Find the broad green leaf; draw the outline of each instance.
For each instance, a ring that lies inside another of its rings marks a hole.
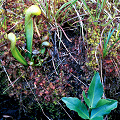
[[[98,72],[96,72],[89,87],[88,94],[88,98],[90,101],[90,106],[91,108],[95,108],[98,102],[101,98],[103,94],[103,88],[102,84],[100,80],[100,77]]]
[[[99,116],[91,119],[89,120],[103,120],[103,116]]]
[[[111,101],[97,108],[93,109],[92,108],[91,115],[91,119],[95,118],[96,117],[105,115],[110,113],[111,111],[112,110],[116,108],[117,106],[117,102],[118,104],[117,100],[108,99],[106,100]]]
[[[76,111],[81,118],[85,119],[89,119],[89,114],[87,108],[84,104],[84,103],[81,102],[78,98],[68,97],[63,97],[62,100],[70,110],[72,110]]]
[[[100,99],[97,104],[96,107],[97,108],[106,104],[110,103],[110,101],[106,99]]]
[[[82,94],[84,99],[84,100],[86,103],[89,108],[90,106],[90,100],[86,97],[85,92],[84,90]]]

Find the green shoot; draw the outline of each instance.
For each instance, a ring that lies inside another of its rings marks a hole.
[[[111,37],[115,29],[112,30],[112,32],[111,32],[111,28],[108,34],[108,36],[106,42],[104,38],[104,42],[103,53],[103,58],[107,57],[105,56],[108,55],[110,50],[115,44],[115,42],[116,44],[118,40],[119,42],[120,38],[119,38],[116,40],[115,41],[108,49],[108,44]]]
[[[13,33],[9,33],[8,36],[8,38],[11,42],[11,47],[10,47],[13,57],[18,60],[18,61],[24,65],[28,66],[26,65],[28,65],[26,61],[19,51],[15,45],[16,45],[16,37]]]
[[[98,72],[96,72],[92,80],[88,90],[88,94],[86,98],[85,92],[84,90],[82,94],[84,99],[84,100],[86,104],[86,105],[77,98],[73,97],[63,97],[62,100],[70,110],[73,110],[77,112],[80,117],[84,119],[95,120],[103,120],[103,116],[109,114],[111,111],[112,110],[116,108],[117,106],[117,102],[118,104],[117,100],[109,99],[101,99],[103,94],[103,88],[102,84],[100,80],[100,77]],[[88,107],[90,109],[87,109],[87,105]]]
[[[41,14],[41,12],[40,8],[36,5],[33,5],[27,9],[25,16],[25,28],[27,43],[27,50],[31,53],[28,53],[28,56],[31,60],[32,47],[33,33],[33,22],[32,15],[36,15],[36,16]]]

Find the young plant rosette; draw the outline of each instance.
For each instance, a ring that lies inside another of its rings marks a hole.
[[[103,92],[103,88],[102,84],[100,80],[100,77],[98,72],[96,72],[93,78],[89,87],[88,94],[86,98],[85,92],[84,90],[82,94],[84,99],[84,100],[86,104],[86,105],[77,98],[73,97],[63,97],[62,100],[70,110],[73,110],[77,112],[80,117],[84,119],[95,120],[103,120],[103,116],[109,114],[111,111],[112,110],[116,108],[117,106],[117,102],[118,104],[117,100],[109,99],[102,99]]]

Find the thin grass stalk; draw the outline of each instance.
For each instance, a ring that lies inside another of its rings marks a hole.
[[[92,16],[91,12],[86,3],[85,0],[81,0],[84,4],[88,11],[93,21],[94,21],[94,17]]]
[[[107,45],[108,45],[108,43],[115,29],[112,30],[112,32],[111,31],[112,28],[111,28],[108,34],[108,36],[106,41],[106,43],[104,39],[104,43],[106,44],[104,45],[104,49],[103,49],[103,58],[107,55]],[[111,33],[110,32],[111,32]]]
[[[100,16],[101,11],[102,11],[104,6],[106,2],[106,0],[102,0],[102,2],[99,13],[98,12],[97,20],[97,22]],[[100,0],[98,0],[98,1],[99,1]]]
[[[55,17],[57,20],[58,18],[63,12],[69,8],[75,3],[77,2],[77,0],[74,0],[70,1],[62,5],[58,11],[56,12]],[[59,12],[64,8],[65,8],[61,13],[60,15]],[[70,4],[70,5],[69,6],[69,4]],[[67,6],[67,7],[66,8],[66,6]]]

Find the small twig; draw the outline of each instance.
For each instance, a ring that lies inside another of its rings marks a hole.
[[[103,98],[106,99],[105,93],[103,93]],[[104,76],[104,84],[106,80],[106,76]],[[104,87],[104,86],[103,85],[103,87]]]
[[[12,86],[16,81],[17,81],[23,76],[25,72],[23,72],[21,76],[19,76],[16,80],[11,83]],[[4,94],[11,86],[10,86],[2,93]]]
[[[62,23],[63,24],[76,18],[77,18],[79,17],[77,16],[74,17],[69,19]],[[80,17],[87,15],[85,14],[81,14],[83,15],[78,15],[80,16],[82,16]],[[80,21],[79,20],[79,22],[80,22]]]
[[[53,65],[56,75],[58,75],[58,73],[57,73],[54,61],[54,57],[52,55],[52,61]]]
[[[102,31],[101,33],[101,37],[100,37],[100,44],[99,45],[100,45],[100,48],[99,49],[101,54],[102,54],[102,57],[103,57],[103,49],[104,49],[102,44],[102,36],[103,36],[103,33],[105,29],[107,26]],[[99,46],[98,47],[99,47]]]
[[[71,25],[73,25],[82,21],[87,21],[89,19],[84,19],[82,20],[76,21]]]
[[[8,44],[9,43],[6,43],[2,45],[1,44],[0,48]]]
[[[39,4],[40,2],[39,6],[44,16],[46,16],[46,18],[48,18],[46,14],[46,12],[43,8],[42,5],[45,7],[43,4],[44,3],[40,0],[39,0]]]
[[[101,81],[103,85],[105,83],[103,83],[102,70],[102,60],[100,56],[100,69]]]
[[[100,56],[100,74],[101,82],[103,86],[104,89],[104,83],[103,79],[102,75],[103,77],[102,70],[102,60]],[[105,98],[105,93],[103,93],[103,97],[105,100],[106,96]]]
[[[96,63],[98,64],[98,68],[100,69],[99,60],[98,62],[97,54],[97,50],[99,46],[97,46],[95,52]]]
[[[57,102],[62,108],[71,120],[73,120],[66,110],[65,109],[60,103],[58,100]]]
[[[35,27],[37,33],[39,38],[40,38],[40,34],[38,28],[36,24],[36,18],[33,18],[34,23]]]
[[[15,25],[5,32],[0,36],[0,39],[2,39],[2,38],[5,34],[10,32],[15,26],[18,26],[16,25],[22,21],[20,19],[20,21],[15,23]]]
[[[55,30],[54,39],[54,53],[52,52],[52,61],[54,69],[56,74],[58,75],[57,71],[55,67],[54,58],[54,54],[56,55],[56,52],[58,55],[58,52],[56,44],[56,32]]]
[[[75,58],[74,58],[66,47],[62,40],[61,41],[61,42],[65,48],[66,50],[75,62],[78,64],[78,63]]]
[[[65,36],[69,42],[72,42],[68,37],[62,27],[58,24],[57,24],[63,32]]]
[[[58,68],[65,59],[64,57],[64,59],[60,61],[60,62],[57,66],[56,68]],[[55,73],[55,69],[49,76],[49,77],[53,75]]]
[[[58,39],[60,39],[61,43],[62,43],[66,50],[75,62],[78,64],[78,62],[76,60],[71,54],[61,39],[59,35],[59,31],[57,35]]]
[[[117,64],[114,59],[112,61],[115,67],[118,77],[120,78],[120,73],[119,68]]]
[[[6,74],[8,78],[8,80],[12,86],[13,88],[14,86],[11,80],[10,79],[5,67],[3,66],[2,66],[4,71]],[[2,64],[2,59],[1,62]]]
[[[36,100],[42,111],[42,112],[48,120],[51,120],[45,113],[41,105],[38,100],[31,87],[30,86],[30,85],[26,79],[25,80],[31,91]]]
[[[12,11],[8,9],[6,9],[7,13],[12,14],[17,16],[17,19],[19,17],[24,18],[24,17],[19,15]],[[25,7],[25,4],[24,5]]]
[[[82,36],[84,42],[84,33],[83,26],[82,17],[81,19],[80,15],[76,9],[74,5],[72,5],[75,10],[76,13],[79,19],[82,30]]]
[[[73,73],[71,73],[73,76],[74,77],[84,85],[88,88],[88,86],[83,82],[79,79],[78,80],[78,76],[77,78]]]

